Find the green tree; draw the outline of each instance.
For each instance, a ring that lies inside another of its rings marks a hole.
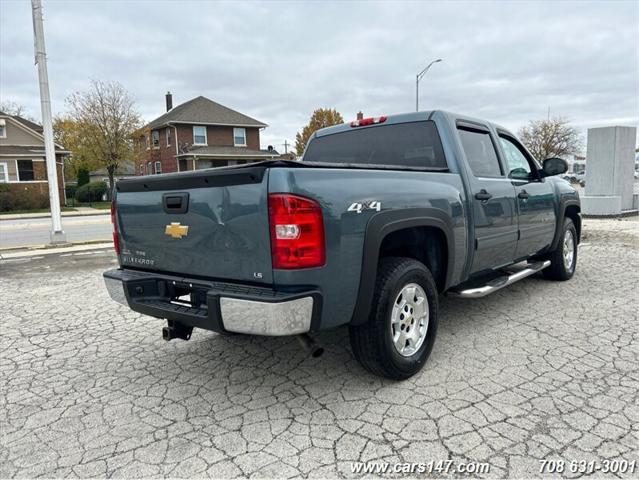
[[[297,155],[302,155],[309,139],[314,132],[322,128],[344,123],[342,115],[335,109],[319,108],[314,111],[307,125],[302,130],[296,134],[296,138],[295,147]]]
[[[533,156],[540,162],[548,158],[565,156],[579,153],[582,147],[582,140],[578,130],[571,126],[567,120],[560,117],[554,117],[547,120],[535,121],[530,121],[528,125],[520,129],[519,136],[522,141]]]
[[[80,167],[77,172],[77,187],[79,187],[89,183],[90,181],[89,170],[85,168],[81,167]]]
[[[105,168],[109,178],[109,197],[114,187],[114,175],[119,166],[133,158],[133,135],[141,126],[141,116],[136,112],[134,98],[117,82],[92,81],[89,89],[82,92],[76,92],[67,98],[67,103],[71,111],[67,119],[73,122],[73,132],[76,143],[74,152],[71,146],[71,151],[78,155],[82,160],[99,168]]]
[[[81,169],[88,171],[94,170],[101,167],[100,159],[95,156],[91,147],[92,139],[85,136],[85,129],[79,123],[67,116],[65,117],[56,117],[53,122],[54,139],[56,143],[72,153],[65,161],[65,179],[70,180],[77,179]]]

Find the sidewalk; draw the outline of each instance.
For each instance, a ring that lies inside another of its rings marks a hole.
[[[61,216],[66,217],[88,216],[95,215],[110,215],[110,209],[97,209],[89,207],[72,207],[76,210],[74,211],[61,212]],[[40,218],[50,218],[50,213],[46,212],[39,213],[11,214],[0,215],[0,221],[5,220],[27,219]]]

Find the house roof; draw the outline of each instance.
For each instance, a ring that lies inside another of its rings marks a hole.
[[[149,123],[146,128],[154,129],[172,123],[186,123],[237,126],[262,127],[268,126],[261,122],[213,101],[203,96],[199,96],[193,99],[179,105]]]
[[[17,115],[11,115],[4,112],[0,111],[0,116],[10,117],[27,127],[39,133],[43,133],[43,127],[40,125]]]
[[[24,128],[33,132],[32,136],[43,142],[42,146],[29,145],[25,146],[15,146],[15,148],[30,148],[32,152],[22,152],[16,151],[15,154],[25,153],[24,154],[32,153],[38,148],[42,149],[42,155],[44,155],[44,146],[43,127],[40,125],[17,115],[11,115],[4,112],[0,111],[0,117],[5,117],[9,118],[20,125]],[[56,153],[70,154],[71,152],[64,149],[64,147],[56,143],[54,143]],[[9,145],[2,145],[2,155],[7,154]],[[35,153],[41,153],[39,151]]]
[[[243,147],[223,146],[204,146],[202,147],[192,147],[185,153],[178,155],[178,157],[183,156],[213,157],[220,158],[272,158],[280,155],[276,150],[269,151],[267,150],[254,150]]]
[[[135,166],[131,163],[125,163],[120,165],[116,171],[114,175],[135,175]],[[108,175],[106,168],[90,171],[90,175],[95,175],[93,176],[102,175],[100,176]]]

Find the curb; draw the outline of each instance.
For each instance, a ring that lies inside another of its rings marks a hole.
[[[0,221],[16,220],[25,219],[39,219],[46,218],[50,219],[52,215],[48,214],[8,214],[4,215],[0,215]],[[98,216],[99,215],[110,215],[110,211],[106,209],[103,213],[103,211],[80,213],[82,212],[62,212],[61,216],[66,218],[67,217]]]
[[[619,219],[639,216],[639,210],[627,210],[622,212],[618,214],[600,214],[602,215],[594,214],[586,214],[582,213],[582,218],[593,219]]]
[[[86,242],[70,244],[64,244],[60,246],[41,246],[30,248],[8,249],[0,250],[0,260],[47,255],[59,253],[104,249],[113,249],[113,242],[95,241],[93,242]]]

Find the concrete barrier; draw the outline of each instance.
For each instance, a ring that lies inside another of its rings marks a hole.
[[[633,192],[634,186],[634,169],[636,134],[636,127],[615,126],[611,127],[593,128],[588,130],[586,180],[585,194],[581,199],[582,211],[585,215],[596,216],[627,215],[639,213],[638,206],[638,196]]]

